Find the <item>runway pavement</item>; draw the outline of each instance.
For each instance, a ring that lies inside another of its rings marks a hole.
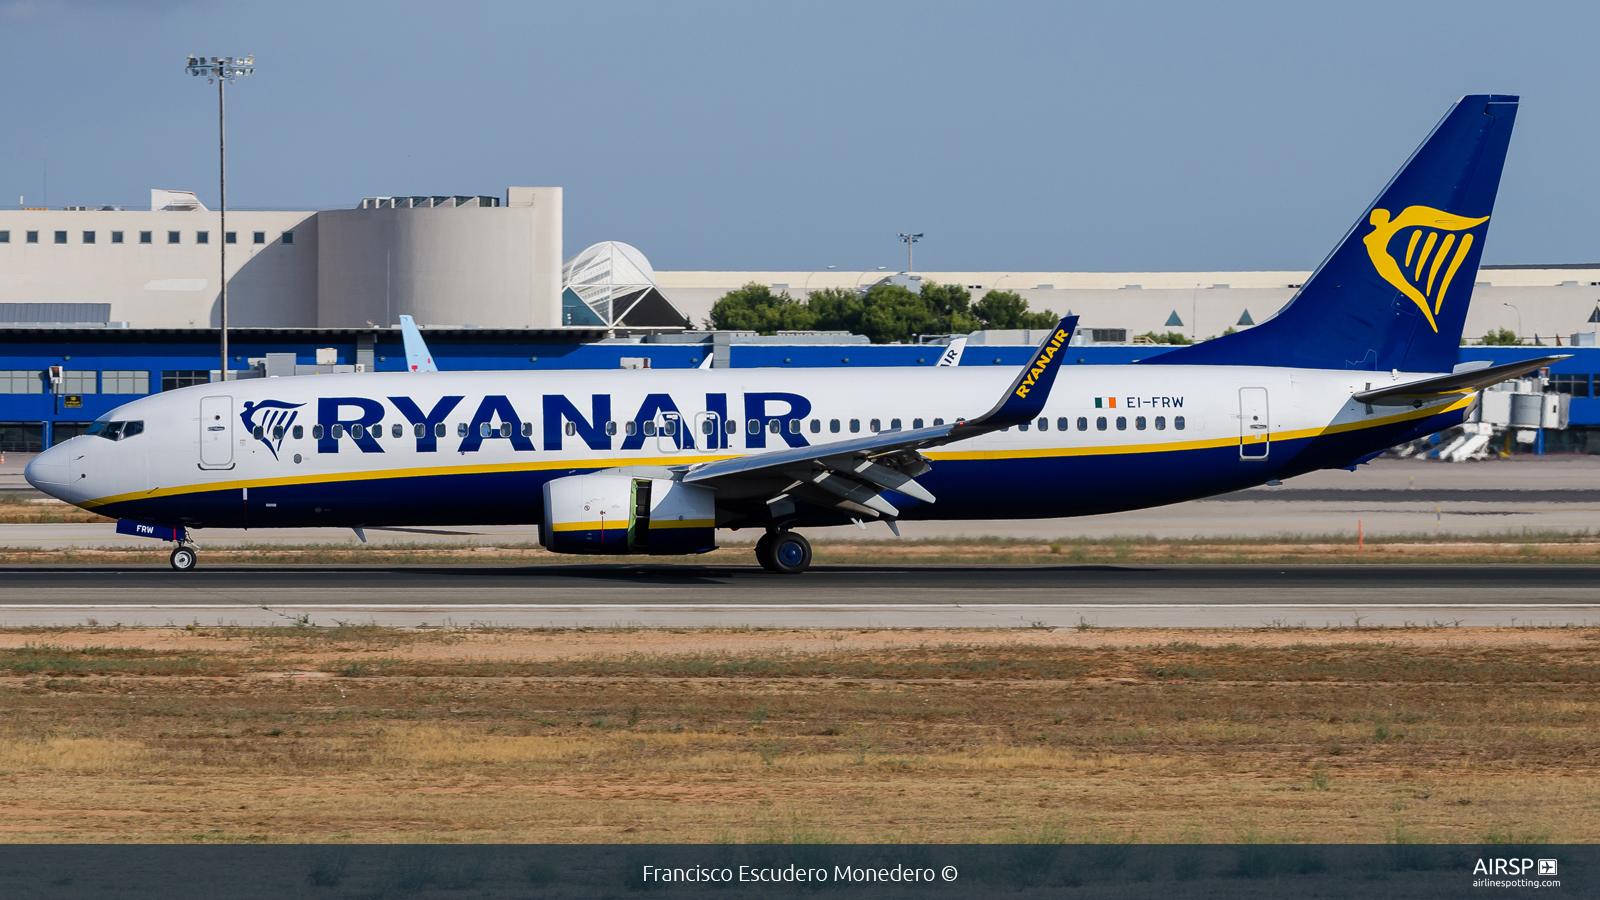
[[[88,567],[17,567],[0,569],[0,626],[131,625],[254,625],[368,623],[399,626],[486,625],[533,627],[679,626],[768,627],[1214,627],[1399,625],[1600,625],[1599,566],[1268,566],[818,567],[800,577],[772,576],[755,567],[616,565],[526,567],[210,567],[183,574],[154,568]]]

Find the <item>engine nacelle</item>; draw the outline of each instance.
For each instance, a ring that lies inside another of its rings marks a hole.
[[[615,472],[561,477],[544,485],[544,524],[540,536],[545,547],[554,552],[580,554],[692,554],[715,550],[715,492],[709,488],[664,479],[637,477]]]

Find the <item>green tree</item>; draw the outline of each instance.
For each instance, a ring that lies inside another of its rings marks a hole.
[[[1520,343],[1519,337],[1509,329],[1502,328],[1488,332],[1482,339],[1482,343],[1486,345],[1516,345]]]
[[[873,343],[908,342],[914,335],[938,332],[939,318],[922,295],[899,285],[882,284],[873,286],[861,299],[862,315],[859,333],[866,335]]]
[[[780,330],[806,330],[814,327],[815,316],[808,304],[795,301],[786,291],[775,294],[767,285],[751,283],[741,288],[728,292],[713,305],[710,315],[710,325],[718,330],[745,330],[770,335]]]
[[[976,330],[981,326],[971,310],[971,293],[960,284],[948,285],[924,280],[919,293],[935,316],[935,323],[927,333],[959,334]]]
[[[807,306],[813,316],[814,329],[826,331],[846,331],[852,333],[859,333],[863,311],[861,297],[851,288],[829,288],[811,292],[807,299]]]
[[[1050,309],[1035,313],[1029,312],[1027,302],[1020,294],[1010,291],[991,290],[971,308],[982,327],[989,329],[1043,329],[1056,325],[1059,319]]]
[[[1181,332],[1169,331],[1165,333],[1157,333],[1153,331],[1139,336],[1150,339],[1151,343],[1177,345],[1188,345],[1194,342]]]

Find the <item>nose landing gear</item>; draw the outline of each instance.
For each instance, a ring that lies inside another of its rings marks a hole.
[[[791,531],[781,530],[766,533],[757,543],[755,550],[757,560],[765,570],[779,574],[800,574],[808,568],[812,560],[812,548],[804,537]]]
[[[169,558],[170,565],[174,570],[182,572],[192,571],[197,565],[197,553],[193,548],[179,544],[172,552]]]

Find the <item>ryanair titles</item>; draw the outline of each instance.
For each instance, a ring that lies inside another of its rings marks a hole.
[[[417,453],[481,451],[486,442],[503,441],[515,451],[559,451],[579,441],[590,450],[639,450],[649,441],[661,448],[714,450],[732,447],[731,435],[743,430],[743,447],[809,446],[800,426],[813,407],[806,397],[789,392],[752,392],[734,396],[743,408],[731,414],[728,393],[705,393],[703,403],[683,410],[668,393],[649,393],[633,414],[624,419],[615,418],[611,394],[590,394],[585,408],[568,395],[548,394],[515,402],[507,395],[485,395],[472,406],[462,394],[421,401],[409,396],[390,396],[384,400],[354,396],[317,398],[311,434],[318,453],[337,453],[351,445],[361,453],[381,453],[398,441],[411,443]],[[275,453],[291,428],[298,439],[304,426],[289,422],[264,427],[253,419],[251,409],[303,406],[270,400],[248,405],[241,417],[245,430]]]

